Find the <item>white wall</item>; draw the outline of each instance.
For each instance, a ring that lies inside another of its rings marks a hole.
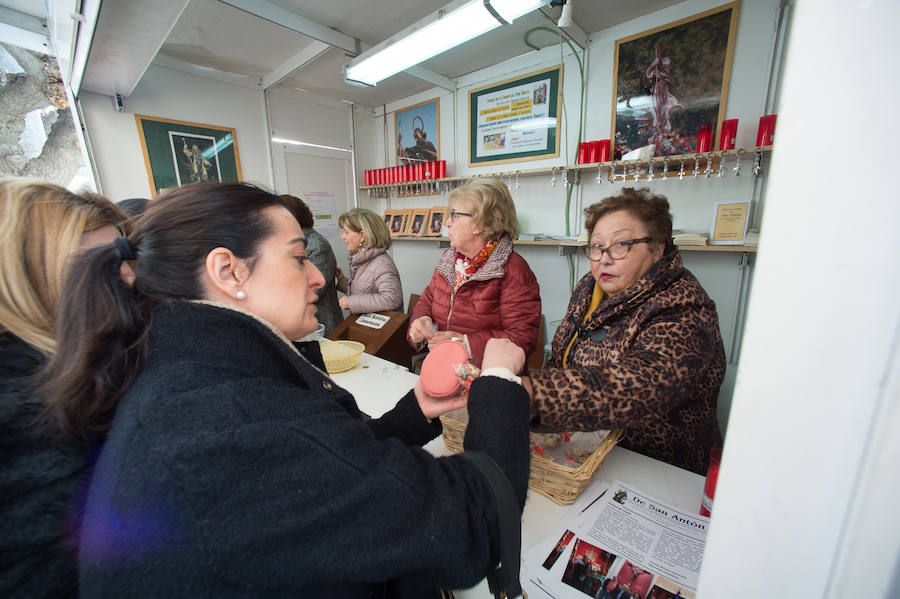
[[[851,5],[834,0],[795,3],[779,100],[778,135],[769,182],[769,204],[762,224],[765,242],[759,253],[742,355],[699,589],[700,597],[897,597],[900,560],[900,524],[895,503],[900,490],[898,469],[900,417],[900,267],[900,205],[886,160],[855,160],[834,146],[834,124],[852,121],[852,147],[868,156],[891,157],[900,125],[888,116],[868,125],[855,119],[861,106],[882,98],[890,104],[900,91],[897,73],[885,68],[885,58],[900,55],[896,25],[900,20],[900,5],[893,0],[875,0]]]
[[[132,94],[125,101],[125,112],[119,113],[114,110],[110,97],[84,92],[79,97],[103,194],[115,201],[131,197],[151,198],[151,189],[138,136],[135,114],[235,128],[243,179],[271,189],[273,181],[266,131],[263,92],[191,75],[168,68],[151,65]]]

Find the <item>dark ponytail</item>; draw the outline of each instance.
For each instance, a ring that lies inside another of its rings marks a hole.
[[[118,402],[126,389],[133,381],[143,362],[148,316],[144,314],[134,292],[120,277],[122,260],[114,244],[90,249],[79,256],[72,266],[59,303],[57,352],[45,368],[41,393],[47,399],[48,413],[57,423],[66,437],[74,441],[86,441],[108,430]]]
[[[58,316],[58,349],[44,371],[42,393],[47,400],[49,416],[55,420],[69,439],[84,441],[101,436],[109,429],[118,403],[140,372],[145,357],[153,306],[163,301],[203,299],[204,295],[203,275],[207,254],[217,247],[226,247],[253,270],[261,243],[273,232],[273,224],[260,213],[270,206],[285,206],[282,198],[245,182],[221,184],[196,184],[180,188],[153,201],[139,220],[128,240],[88,250],[75,259],[62,294]],[[126,284],[119,275],[123,260],[138,259],[133,285]]]

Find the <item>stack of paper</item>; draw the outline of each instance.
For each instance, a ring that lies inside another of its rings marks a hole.
[[[556,599],[595,597],[632,597],[668,599],[694,599],[710,519],[662,502],[619,480],[610,485],[594,480],[555,528],[553,533],[523,555],[520,580],[524,591],[531,597],[548,597]]]
[[[749,230],[745,236],[744,245],[749,246],[758,246],[759,242],[759,232],[755,230]]]
[[[705,233],[694,233],[677,230],[673,232],[673,240],[676,245],[707,245],[708,235]]]

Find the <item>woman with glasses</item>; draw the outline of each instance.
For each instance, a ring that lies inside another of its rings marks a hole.
[[[592,270],[576,285],[563,321],[553,338],[551,359],[542,370],[522,379],[532,398],[532,425],[543,430],[562,431],[612,429],[627,429],[622,446],[700,474],[705,474],[710,448],[721,446],[722,440],[716,418],[717,394],[725,372],[725,360],[715,305],[693,275],[683,267],[680,255],[672,242],[672,222],[667,199],[644,190],[623,189],[618,196],[609,197],[584,210],[590,242],[584,249]]]
[[[451,247],[441,255],[429,284],[423,292],[412,313],[408,337],[415,348],[421,350],[454,337],[466,339],[476,366],[480,366],[486,342],[491,338],[508,338],[529,354],[535,349],[540,325],[541,303],[538,283],[526,261],[513,250],[512,238],[517,234],[518,224],[515,207],[507,186],[499,180],[485,178],[473,181],[452,191],[449,198],[452,208],[447,222]]]
[[[370,210],[362,208],[355,208],[339,216],[338,223],[342,230],[340,237],[345,241],[349,255],[349,279],[341,269],[337,269],[337,289],[346,294],[338,300],[340,308],[355,314],[382,311],[403,311],[403,297],[401,280],[397,268],[390,255],[385,251],[391,246],[390,233],[382,218]]]

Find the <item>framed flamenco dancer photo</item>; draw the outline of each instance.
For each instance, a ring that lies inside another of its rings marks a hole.
[[[698,128],[711,125],[715,133],[713,147],[719,148],[720,124],[724,119],[740,4],[738,0],[678,21],[615,41],[612,126],[615,159],[687,154],[696,152]]]

